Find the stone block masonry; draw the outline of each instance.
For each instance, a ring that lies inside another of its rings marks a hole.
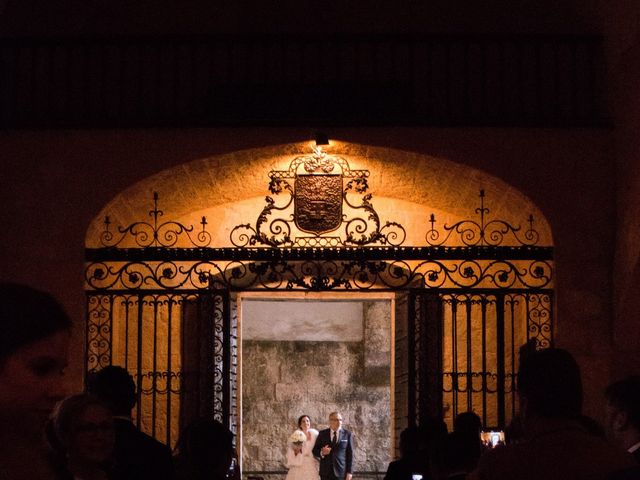
[[[303,414],[311,415],[313,427],[320,429],[328,427],[328,414],[337,409],[344,415],[344,427],[354,432],[355,466],[356,471],[385,471],[391,456],[390,360],[391,356],[390,333],[390,304],[386,302],[363,302],[363,337],[361,341],[341,342],[337,341],[273,340],[244,340],[242,346],[243,368],[243,426],[243,471],[285,471],[287,438],[296,427],[297,418]]]

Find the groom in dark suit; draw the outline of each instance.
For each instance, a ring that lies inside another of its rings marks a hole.
[[[352,476],[353,451],[352,442],[352,433],[342,428],[342,415],[338,412],[332,412],[329,417],[330,428],[320,431],[313,448],[313,455],[320,459],[320,466],[319,470],[321,480],[351,480]]]

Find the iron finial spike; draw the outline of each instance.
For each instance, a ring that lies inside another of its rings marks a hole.
[[[157,192],[153,192],[154,206],[154,212],[157,218],[157,216],[159,211],[158,206],[159,196]]]
[[[481,201],[480,210],[480,234],[481,244],[484,244],[485,240],[485,218],[484,220],[485,213],[488,213],[488,209],[485,210],[484,203],[485,193],[485,189],[480,189],[480,203]]]
[[[161,213],[158,209],[158,203],[159,195],[155,190],[153,193],[154,204],[154,208],[152,212],[150,212],[153,217],[153,240],[154,238],[153,246],[157,246],[158,242],[158,217]]]

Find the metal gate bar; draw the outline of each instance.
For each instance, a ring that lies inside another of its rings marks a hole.
[[[486,297],[482,297],[481,304],[482,351],[482,373],[483,371],[482,380],[482,421],[483,425],[487,425],[487,403],[488,385],[486,371],[487,373],[487,328],[486,324],[487,320],[487,301]]]
[[[502,427],[506,426],[505,417],[505,360],[504,356],[505,352],[505,340],[504,311],[504,294],[496,294],[496,323],[497,365],[497,404],[498,426]]]
[[[551,296],[549,291],[527,292],[520,291],[444,292],[439,294],[417,290],[412,295],[408,337],[409,353],[409,422],[419,424],[428,416],[439,415],[439,408],[432,405],[433,399],[444,394],[443,406],[449,403],[451,420],[464,410],[478,412],[485,426],[504,428],[517,413],[515,389],[515,377],[517,372],[519,346],[534,337],[540,348],[549,346],[551,339]],[[434,374],[428,360],[433,343],[429,338],[432,334],[434,325],[444,325],[448,334],[436,337],[442,340],[442,360],[448,362],[438,375],[442,377],[442,391],[435,390]],[[439,314],[427,306],[435,296],[444,308]]]
[[[87,375],[111,364],[121,365],[133,374],[138,390],[138,401],[134,411],[135,423],[141,429],[172,446],[180,423],[184,423],[194,416],[213,416],[231,428],[232,407],[236,405],[235,362],[232,358],[232,332],[236,327],[231,322],[228,292],[184,291],[175,292],[149,291],[126,292],[120,291],[91,292],[87,294],[88,322],[86,345]],[[175,335],[179,330],[183,334],[178,338],[180,344],[200,342],[201,346],[190,351],[192,372],[184,372],[178,359],[184,360],[183,354],[175,350]],[[183,409],[175,411],[182,398],[194,405],[191,416]],[[184,321],[192,321],[192,340],[185,338]],[[185,392],[185,385],[196,391]],[[185,314],[192,315],[193,319],[186,319]]]
[[[138,429],[141,429],[142,410],[141,394],[142,390],[142,345],[143,299],[142,292],[138,296],[138,306],[137,329],[136,376],[136,383],[138,390],[138,400],[136,403],[136,425]]]

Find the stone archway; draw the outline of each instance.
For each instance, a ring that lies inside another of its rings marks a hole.
[[[309,275],[299,264],[306,259],[312,260],[318,276],[337,275],[335,267],[323,272],[324,266],[341,264],[350,276],[329,288],[432,289],[429,295],[411,293],[403,314],[408,360],[404,366],[404,375],[420,371],[427,363],[433,376],[437,354],[422,352],[429,342],[439,342],[424,320],[435,314],[439,322],[457,323],[456,310],[465,311],[465,326],[475,317],[485,322],[487,310],[504,331],[505,305],[522,310],[523,301],[529,304],[529,296],[519,302],[505,296],[505,289],[520,294],[530,288],[546,298],[542,314],[550,316],[547,324],[537,326],[528,305],[519,315],[518,342],[529,337],[529,327],[550,329],[553,303],[548,293],[552,278],[549,252],[529,248],[501,251],[501,236],[516,230],[498,230],[498,239],[488,246],[465,243],[452,247],[422,247],[435,222],[451,225],[464,221],[478,204],[478,189],[483,189],[491,200],[490,210],[483,205],[474,213],[521,221],[534,214],[540,244],[551,245],[551,230],[537,208],[524,195],[497,178],[450,161],[396,150],[335,142],[329,151],[344,158],[352,167],[373,172],[368,181],[379,218],[404,224],[407,247],[332,249],[254,248],[242,251],[240,262],[236,262],[229,235],[238,224],[254,222],[264,203],[268,171],[284,169],[294,156],[308,154],[312,147],[306,143],[249,150],[194,161],[149,177],[114,197],[88,230],[86,245],[93,256],[87,270],[89,304],[88,369],[98,369],[106,363],[127,361],[129,350],[136,352],[133,361],[141,387],[153,399],[137,413],[141,425],[167,442],[173,442],[180,426],[175,412],[183,412],[184,385],[195,385],[197,392],[189,397],[237,429],[238,414],[233,387],[235,341],[234,302],[229,300],[228,290],[308,288],[323,290],[326,284],[295,282]],[[188,234],[183,225],[194,225],[193,236],[207,227],[207,248],[192,248],[171,236],[167,245],[139,242],[139,235],[114,247],[100,248],[110,225],[130,226],[120,232],[111,227],[110,236],[133,232],[144,218],[147,222],[173,221],[169,235]],[[193,361],[198,378],[210,369],[220,381],[190,381],[181,369],[182,323],[190,325],[197,339],[203,331],[213,342],[198,348],[216,352]],[[427,375],[421,375],[418,380],[407,380],[405,422],[421,421],[412,409],[426,411],[439,401],[424,401]],[[466,356],[467,370],[447,372],[455,392],[466,392],[468,405],[477,406],[471,398],[473,358]],[[496,388],[506,393],[504,351]],[[479,289],[479,296],[457,296],[460,287]],[[401,281],[360,281],[370,273]],[[161,202],[149,211],[149,198],[157,191]],[[250,271],[252,276],[265,275],[259,282],[240,282]],[[488,392],[487,372],[481,372],[481,392]],[[477,339],[467,330],[464,337],[468,346]],[[451,283],[443,283],[453,273],[459,277]],[[426,307],[435,298],[439,308]],[[344,265],[343,258],[352,259],[353,266]],[[550,342],[550,331],[539,336]],[[135,346],[128,340],[135,330]],[[443,313],[446,304],[456,307]],[[212,263],[209,256],[222,255]],[[466,377],[467,385],[457,382]],[[112,268],[109,262],[121,262]],[[156,426],[159,416],[165,420]],[[498,292],[489,296],[487,289]]]
[[[473,168],[449,160],[393,149],[333,141],[327,151],[347,159],[353,168],[364,168],[376,173],[369,178],[370,191],[374,194],[375,206],[381,217],[402,223],[409,234],[405,243],[409,245],[423,245],[428,217],[433,212],[441,223],[453,223],[469,216],[469,212],[477,205],[478,191],[483,188],[491,202],[491,214],[497,218],[526,219],[530,214],[535,217],[541,245],[553,245],[550,226],[537,206],[523,194],[500,179]],[[293,156],[308,154],[312,148],[311,142],[282,145],[247,150],[196,160],[158,173],[139,182],[115,196],[102,210],[88,228],[85,246],[91,248],[99,247],[104,218],[107,214],[113,224],[127,225],[148,217],[149,207],[153,192],[158,192],[162,204],[170,208],[171,218],[186,225],[199,225],[202,214],[215,221],[215,227],[209,229],[213,236],[210,247],[229,247],[229,234],[232,228],[243,221],[252,222],[264,203],[268,181],[267,173],[272,170],[285,168]]]

